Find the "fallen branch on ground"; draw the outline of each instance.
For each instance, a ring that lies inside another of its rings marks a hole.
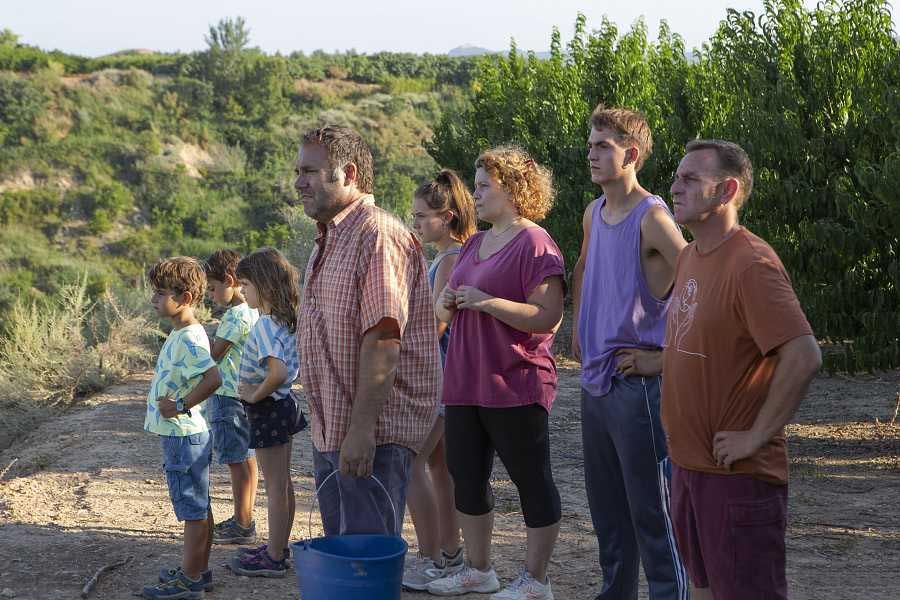
[[[7,465],[8,466],[1,471],[0,472],[0,480],[4,479],[3,478],[9,471],[15,463],[19,460],[17,456]]]
[[[81,591],[81,598],[86,599],[98,582],[101,576],[105,573],[121,566],[127,565],[134,557],[130,556],[125,559],[111,564],[106,565],[97,570],[93,576],[86,582]]]

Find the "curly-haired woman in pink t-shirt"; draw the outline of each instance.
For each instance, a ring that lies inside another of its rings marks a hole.
[[[560,499],[550,468],[548,418],[558,382],[551,348],[553,337],[562,317],[564,294],[564,264],[561,252],[547,232],[536,224],[552,207],[554,196],[551,173],[519,148],[503,147],[485,152],[477,159],[474,198],[478,217],[493,227],[471,237],[463,246],[457,264],[435,307],[439,319],[451,325],[442,398],[446,407],[445,432],[448,465],[454,480],[456,500],[469,564],[461,571],[428,584],[428,592],[440,595],[498,592],[500,586],[490,558],[494,497],[489,483],[495,449],[518,490],[527,532],[526,564],[518,578],[493,598],[500,600],[521,598],[552,599],[546,569],[559,531]]]

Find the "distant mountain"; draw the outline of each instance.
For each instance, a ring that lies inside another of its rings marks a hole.
[[[492,50],[472,45],[467,44],[456,47],[450,50],[447,54],[452,57],[456,57],[479,56],[487,54],[502,54],[507,55],[508,49],[500,51]],[[551,54],[547,51],[543,52],[535,52],[537,59],[548,59]],[[525,56],[529,51],[519,49],[519,54]]]
[[[486,54],[493,54],[497,53],[496,51],[472,45],[466,44],[451,49],[447,54],[452,57],[480,56]]]
[[[98,57],[100,58],[116,57],[134,55],[149,55],[158,54],[159,52],[155,50],[140,48],[135,49],[128,49],[122,50]]]

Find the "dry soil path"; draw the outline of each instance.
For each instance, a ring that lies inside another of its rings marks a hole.
[[[160,566],[179,562],[180,529],[169,504],[156,438],[141,431],[148,375],[140,375],[45,423],[0,454],[0,469],[19,458],[0,483],[0,598],[76,599],[83,584],[98,567],[132,555],[132,563],[103,577],[93,597],[125,600],[153,578]],[[821,377],[795,423],[791,428],[792,475],[788,573],[793,598],[900,599],[900,425],[886,425],[894,411],[897,383],[882,379],[851,380]],[[596,564],[596,547],[583,488],[577,370],[570,364],[562,364],[559,398],[551,416],[554,467],[564,504],[561,538],[551,569],[558,599],[592,598],[601,581]],[[495,483],[497,506],[495,559],[502,580],[514,576],[524,556],[524,532],[515,491],[498,462]],[[293,577],[282,580],[250,579],[234,576],[222,567],[232,550],[214,546],[212,561],[217,588],[209,599],[299,598]],[[307,434],[296,437],[293,473],[298,495],[298,516],[293,538],[306,537],[306,515],[311,499],[310,443]],[[217,519],[229,512],[227,470],[217,466],[213,469],[212,496]],[[265,535],[264,500],[261,493],[256,507],[261,534]],[[408,518],[404,537],[415,540]],[[405,593],[403,599],[424,598],[428,595]]]

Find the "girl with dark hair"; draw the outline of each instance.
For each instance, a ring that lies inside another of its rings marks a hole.
[[[403,583],[409,589],[424,590],[431,581],[456,572],[463,567],[463,555],[460,543],[459,526],[453,496],[453,484],[448,471],[444,446],[444,429],[443,406],[439,416],[413,463],[407,498],[407,505],[415,527],[418,546],[418,555],[406,561]],[[423,243],[433,245],[438,252],[427,271],[435,301],[448,280],[462,245],[475,231],[476,220],[473,200],[460,177],[452,170],[444,169],[431,181],[421,185],[415,192],[413,204],[413,229]],[[437,335],[443,364],[449,342],[450,331],[446,323],[437,322]]]
[[[260,316],[249,335],[241,358],[239,381],[239,395],[244,404],[250,424],[250,447],[256,451],[257,461],[263,473],[267,495],[269,542],[255,549],[240,551],[231,563],[231,571],[244,576],[284,577],[287,569],[287,547],[295,511],[295,497],[290,475],[292,436],[305,427],[305,420],[291,386],[298,374],[299,364],[295,335],[299,302],[299,276],[296,270],[278,250],[264,247],[251,253],[238,263],[236,273],[249,306],[258,310]]]

